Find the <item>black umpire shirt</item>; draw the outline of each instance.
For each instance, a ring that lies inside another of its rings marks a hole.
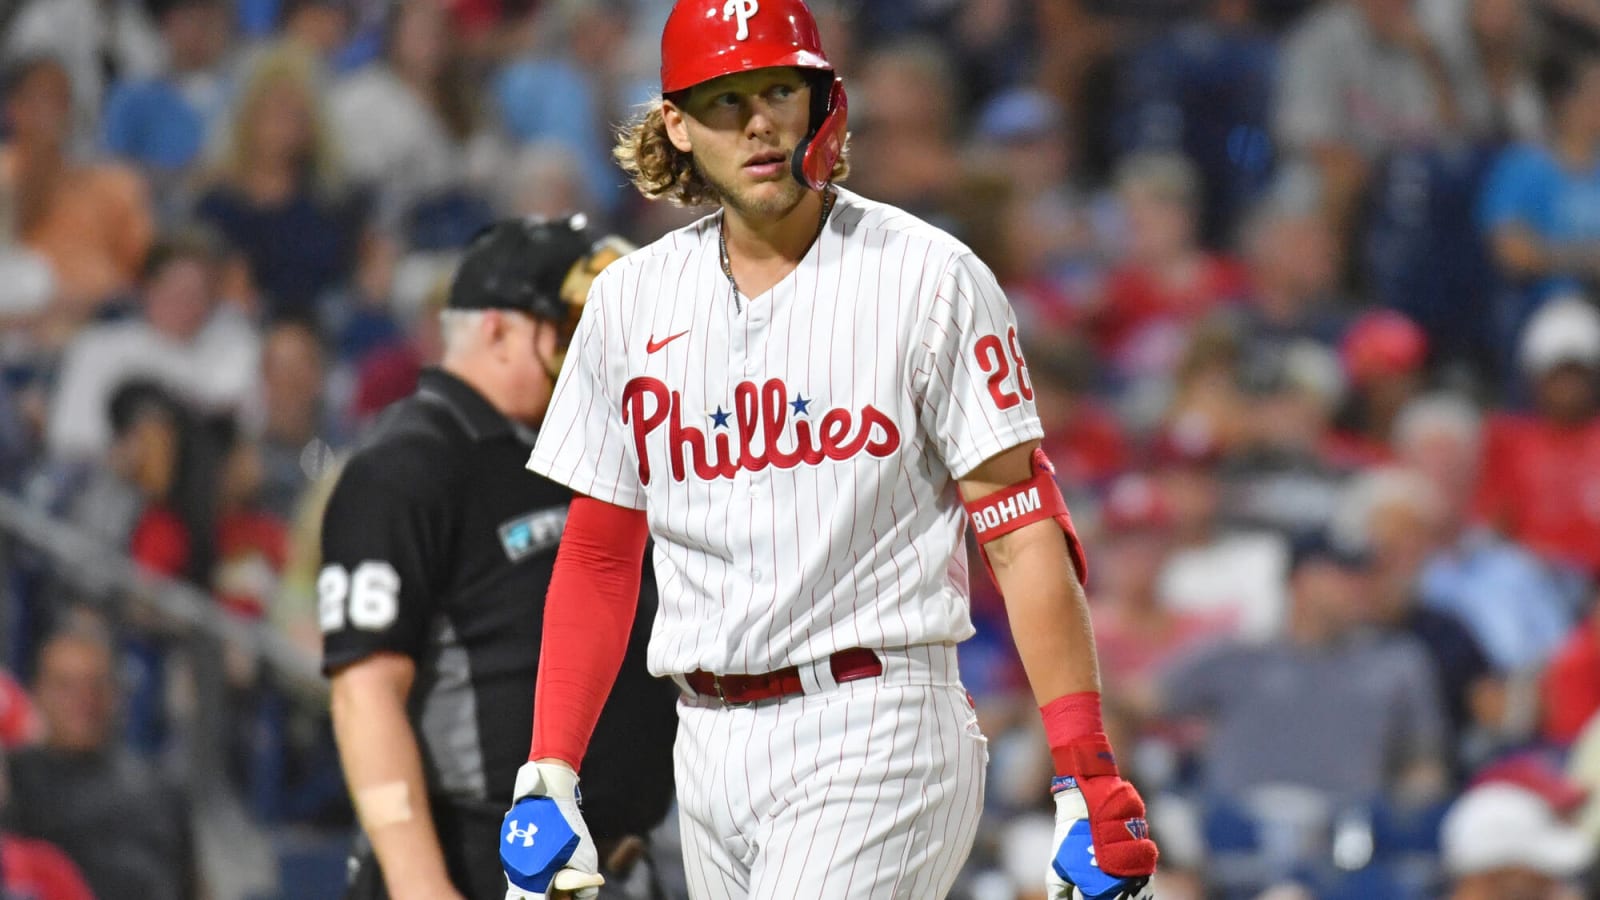
[[[380,652],[402,653],[416,660],[417,676],[408,705],[433,802],[491,814],[494,828],[510,803],[516,771],[527,759],[546,593],[571,498],[571,491],[525,469],[533,434],[509,421],[469,385],[441,369],[424,370],[417,393],[388,409],[340,474],[325,513],[318,590],[326,673]],[[648,567],[628,653],[583,765],[584,815],[597,841],[649,831],[667,812],[673,796],[671,747],[676,724],[674,687],[646,674],[643,652],[658,601]],[[481,849],[493,854],[498,832]]]

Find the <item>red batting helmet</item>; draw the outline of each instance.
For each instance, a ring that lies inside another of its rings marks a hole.
[[[825,79],[813,91],[812,130],[791,157],[791,171],[800,182],[817,191],[826,186],[843,147],[848,105],[844,87],[824,53],[816,22],[803,0],[677,0],[663,30],[661,53],[662,94],[669,95],[724,75],[770,67],[795,67],[815,71]]]

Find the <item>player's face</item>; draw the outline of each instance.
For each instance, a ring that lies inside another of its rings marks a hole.
[[[768,68],[721,77],[692,88],[679,104],[664,102],[664,117],[670,138],[679,150],[691,153],[697,172],[716,190],[725,206],[751,218],[778,218],[796,207],[807,191],[790,173],[790,157],[810,128],[810,87],[797,68]]]

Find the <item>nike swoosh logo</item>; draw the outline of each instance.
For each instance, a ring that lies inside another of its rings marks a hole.
[[[669,343],[689,333],[687,330],[662,339],[658,341],[653,338],[647,340],[646,349],[647,354],[653,354],[665,347]]]

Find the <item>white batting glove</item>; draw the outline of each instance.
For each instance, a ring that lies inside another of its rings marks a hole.
[[[1056,811],[1054,836],[1052,842],[1055,852],[1047,868],[1046,895],[1051,900],[1152,900],[1155,896],[1148,877],[1117,877],[1101,870],[1091,835],[1091,823],[1086,802],[1074,779],[1057,777],[1053,786]]]
[[[508,883],[506,900],[547,900],[553,891],[580,900],[595,900],[604,879],[598,872],[598,853],[579,809],[578,774],[570,767],[557,763],[529,762],[520,768],[516,777],[513,806],[504,819],[501,831],[500,855]]]

